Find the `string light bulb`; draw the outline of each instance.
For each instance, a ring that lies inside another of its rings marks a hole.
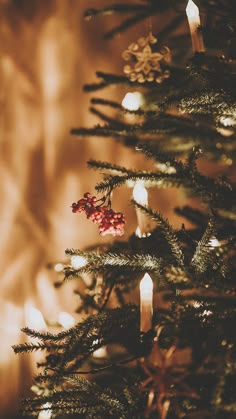
[[[74,269],[79,269],[87,265],[87,259],[85,257],[77,255],[75,255],[71,257],[71,264]]]
[[[64,265],[61,263],[56,263],[54,266],[54,270],[59,273],[60,272],[62,272],[64,268]]]
[[[144,102],[143,96],[140,92],[134,91],[136,92],[127,92],[122,101],[122,107],[127,110],[132,111],[136,111],[141,107],[143,106]]]
[[[40,310],[37,309],[33,306],[27,303],[25,307],[25,313],[27,326],[32,329],[39,330],[43,330],[47,329],[47,325],[42,314]]]
[[[50,419],[52,416],[52,411],[50,410],[51,404],[51,403],[46,402],[48,403],[45,403],[42,407],[45,409],[41,411],[40,412],[38,416],[38,419]]]
[[[209,240],[209,242],[210,246],[214,248],[219,247],[220,247],[220,243],[218,239],[217,238],[213,238]]]
[[[66,312],[60,312],[59,315],[58,319],[58,323],[65,329],[69,329],[75,325],[75,320],[73,316]]]

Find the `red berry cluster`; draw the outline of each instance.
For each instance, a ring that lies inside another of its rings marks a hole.
[[[111,234],[114,236],[120,236],[124,233],[124,229],[125,219],[123,214],[119,212],[116,212],[106,206],[96,205],[97,200],[95,196],[91,196],[88,192],[84,194],[84,197],[75,203],[72,204],[72,212],[75,213],[79,212],[84,212],[89,220],[99,225],[99,231],[101,235]]]

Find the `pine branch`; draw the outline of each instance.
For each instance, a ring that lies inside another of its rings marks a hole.
[[[78,250],[70,249],[66,249],[66,256],[71,256],[78,255],[84,257],[88,261],[86,265],[78,269],[75,269],[70,266],[69,265],[65,267],[65,275],[66,279],[72,277],[79,276],[83,273],[87,272],[91,273],[92,272],[106,272],[109,270],[118,269],[122,268],[122,270],[145,272],[154,272],[160,273],[162,269],[162,260],[148,254],[145,255],[141,254],[134,254],[130,255],[122,254],[111,253],[99,254],[95,252],[82,252]]]
[[[88,166],[96,170],[100,170],[101,171],[106,170],[109,172],[116,172],[119,174],[125,174],[136,173],[136,171],[111,163],[98,161],[92,159],[87,162]]]
[[[211,252],[212,254],[213,250],[210,245],[210,240],[214,238],[216,234],[215,221],[213,217],[209,219],[209,221],[206,229],[203,235],[201,240],[199,241],[193,257],[191,261],[191,266],[194,267],[197,272],[201,273],[205,271],[206,270],[209,263]]]
[[[89,111],[93,114],[100,118],[100,119],[108,124],[109,124],[109,126],[114,128],[117,127],[120,129],[125,129],[127,125],[127,124],[124,123],[118,120],[119,119],[111,118],[110,116],[106,115],[105,114],[94,107],[90,107]]]
[[[137,410],[137,405],[138,399],[136,382],[129,380],[128,387],[127,385],[121,377],[118,377],[124,385],[123,390],[111,392],[111,390],[102,388],[96,384],[91,382],[84,378],[75,375],[68,377],[69,376],[63,377],[69,385],[73,385],[71,389],[57,390],[47,397],[38,397],[32,400],[27,399],[24,403],[24,410],[25,414],[37,415],[42,410],[50,410],[55,414],[78,414],[88,418],[99,417],[121,418],[125,419],[132,416]],[[125,393],[126,388],[129,387],[129,391]],[[46,408],[45,409],[45,404],[50,407]]]
[[[135,25],[140,22],[151,16],[152,16],[152,11],[148,10],[149,11],[146,11],[138,13],[132,17],[125,20],[122,23],[111,30],[105,33],[104,38],[104,39],[109,40],[113,38],[116,35],[120,33],[125,31],[132,26]]]
[[[179,241],[174,231],[170,225],[167,219],[163,218],[163,217],[160,213],[155,211],[150,208],[145,207],[141,205],[134,200],[130,201],[134,207],[137,208],[150,217],[153,221],[157,222],[164,235],[164,236],[167,241],[169,245],[173,255],[180,267],[184,267],[184,255]]]
[[[178,175],[168,174],[162,174],[154,172],[138,172],[135,174],[133,173],[126,176],[113,176],[103,182],[99,183],[95,188],[98,192],[105,192],[109,190],[112,190],[123,185],[127,183],[130,185],[132,181],[134,186],[138,180],[145,181],[145,187],[152,187],[157,186],[161,188],[172,187],[176,186],[177,187],[181,185],[181,181],[184,181],[181,175],[178,179]],[[188,182],[186,178],[184,182]]]
[[[140,351],[138,340],[139,340],[138,317],[137,307],[132,305],[127,305],[123,307],[106,310],[91,316],[73,328],[73,334],[68,338],[63,351],[59,357],[58,355],[54,367],[55,373],[61,375],[63,371],[66,373],[74,372],[81,367],[85,359],[87,359],[96,349],[113,342],[118,342],[122,345],[130,347],[131,353],[136,354],[139,349]],[[128,337],[125,331],[132,328],[132,332]]]
[[[53,334],[49,332],[42,332],[34,330],[28,327],[25,327],[21,329],[27,336],[40,339],[44,341],[50,340],[51,341],[58,341],[63,340],[70,335],[71,331],[70,329],[63,331],[57,334]]]
[[[190,114],[194,113],[205,114],[209,114],[216,113],[222,115],[222,114],[231,115],[236,119],[235,109],[236,105],[236,102],[222,91],[209,90],[205,90],[199,96],[199,92],[194,95],[186,97],[182,99],[178,108],[180,113],[186,113]]]
[[[182,162],[172,157],[162,153],[158,150],[153,149],[149,146],[151,145],[139,143],[136,147],[136,151],[141,151],[146,157],[151,158],[158,162],[164,163],[168,169],[170,167],[175,169],[176,170],[183,170],[184,166]]]
[[[190,287],[192,283],[194,286],[194,281],[190,278],[188,273],[183,269],[179,267],[173,266],[169,267],[168,266],[165,270],[165,276],[168,282],[172,284],[182,284],[187,283]]]
[[[28,352],[31,352],[39,350],[49,350],[58,349],[65,348],[63,347],[65,346],[56,344],[48,343],[39,343],[35,344],[31,343],[23,343],[25,344],[13,345],[12,347],[14,351],[16,354]]]
[[[150,118],[154,116],[158,112],[151,110],[147,110],[140,108],[136,110],[130,110],[123,107],[120,103],[113,101],[101,98],[92,98],[91,101],[92,104],[99,105],[108,106],[114,109],[117,109],[124,114],[128,114],[139,115],[145,116],[146,118]]]
[[[101,9],[88,9],[85,11],[84,16],[86,19],[90,19],[95,17],[98,16],[109,15],[114,13],[118,13],[120,14],[133,12],[142,11],[146,9],[146,5],[136,4],[129,4],[131,5],[123,4],[115,4],[111,6],[107,6]]]
[[[116,109],[120,110],[125,111],[121,104],[115,101],[109,100],[102,98],[92,98],[91,101],[91,103],[95,105],[99,105],[108,106],[114,109]]]
[[[96,83],[85,84],[83,88],[85,92],[90,92],[100,90],[108,86],[115,84],[115,85],[120,84],[128,85],[129,86],[133,85],[133,83],[125,76],[118,76],[113,74],[101,72],[102,71],[97,71],[96,74],[97,78],[100,78],[104,80],[102,82]]]
[[[131,17],[124,20],[122,23],[106,33],[104,36],[105,39],[112,39],[115,35],[124,31],[146,18],[173,8],[174,7],[178,11],[178,6],[182,6],[185,2],[181,0],[178,0],[173,3],[168,1],[161,1],[157,3],[154,1],[147,1],[146,4],[135,4],[131,5],[123,4],[116,4],[112,6],[105,7],[99,10],[95,9],[89,9],[86,11],[84,16],[89,19],[93,17],[116,13],[122,14],[133,13]],[[170,24],[166,30],[161,33],[161,39],[165,36],[166,32],[170,33],[175,30],[182,20],[182,16],[177,16],[172,24]]]

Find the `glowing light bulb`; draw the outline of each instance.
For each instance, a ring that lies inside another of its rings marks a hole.
[[[50,410],[51,404],[51,403],[46,402],[48,403],[45,403],[42,407],[46,410],[43,410],[39,413],[38,418],[39,419],[50,419],[52,415],[52,411]]]
[[[56,265],[55,263],[54,269],[57,273],[58,271],[58,273],[63,271],[64,267],[65,266],[61,263],[57,263]]]
[[[216,248],[214,247],[219,247],[220,245],[220,243],[218,239],[217,238],[213,238],[209,240],[209,243],[211,247]]]
[[[106,358],[107,356],[107,350],[105,346],[104,346],[100,348],[99,348],[93,352],[93,357],[96,358]]]
[[[137,111],[144,103],[143,95],[139,92],[127,92],[125,96],[122,101],[122,107],[130,111]]]
[[[73,316],[66,312],[60,312],[59,315],[58,319],[58,323],[66,329],[68,329],[74,326],[75,324],[75,320]]]
[[[234,119],[231,117],[221,116],[219,119],[219,121],[223,127],[221,126],[216,128],[219,133],[225,137],[229,137],[233,135],[234,133],[234,128],[236,123]]]
[[[235,124],[235,120],[231,117],[227,117],[224,116],[220,117],[220,120],[221,124],[225,126],[226,127],[230,126],[234,126]]]
[[[99,358],[103,358],[107,357],[108,353],[107,352],[106,346],[103,346],[97,349],[93,352],[93,357],[99,359]],[[99,343],[99,339],[97,339],[93,341],[93,345],[97,345]]]
[[[146,273],[142,279],[140,283],[140,331],[142,332],[146,332],[152,328],[153,305],[153,283],[152,279],[148,273]]]
[[[201,23],[200,22],[199,10],[196,4],[191,0],[189,0],[186,9],[186,13],[188,20],[190,31],[192,43],[192,46],[193,52],[204,52],[205,50],[202,35],[198,30],[199,27]]]
[[[87,265],[87,260],[86,258],[82,256],[75,255],[71,257],[71,264],[74,269],[79,269]]]

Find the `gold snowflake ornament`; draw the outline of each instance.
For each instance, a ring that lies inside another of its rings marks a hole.
[[[163,47],[158,51],[153,52],[152,45],[157,43],[157,39],[150,33],[146,38],[144,37],[139,38],[136,43],[131,43],[128,47],[128,49],[123,52],[122,57],[125,61],[131,62],[123,67],[124,72],[130,80],[134,82],[137,81],[141,83],[147,82],[151,82],[155,81],[160,84],[164,79],[169,78],[170,74],[169,69],[162,68],[162,64],[167,65],[171,62],[171,55],[170,51],[168,47]]]

